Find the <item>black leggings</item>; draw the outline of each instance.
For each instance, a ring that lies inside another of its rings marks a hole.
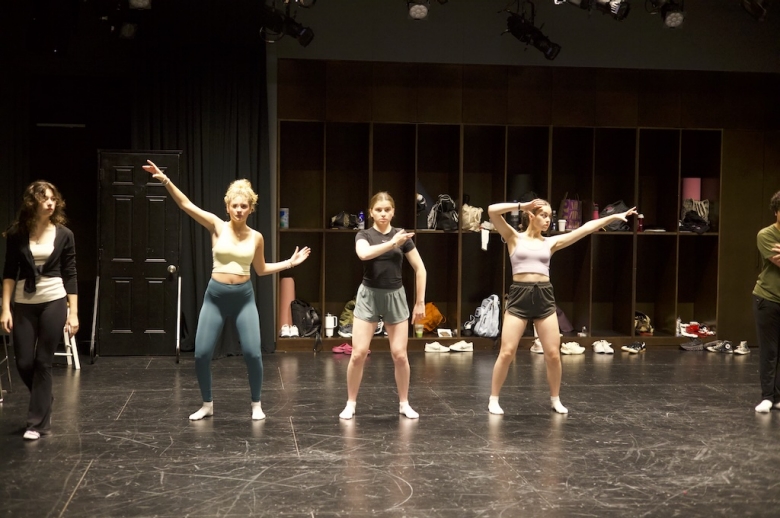
[[[31,393],[27,419],[27,429],[37,431],[42,434],[49,433],[53,398],[52,391],[52,363],[57,345],[62,338],[67,315],[67,298],[39,304],[14,304],[13,336],[16,365],[21,378]]]
[[[759,349],[759,370],[762,396],[762,400],[769,400],[780,404],[780,304],[752,294],[754,312]]]

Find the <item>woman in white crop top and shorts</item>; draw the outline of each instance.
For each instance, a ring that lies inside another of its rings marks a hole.
[[[252,420],[265,419],[260,400],[263,374],[260,338],[260,323],[253,290],[250,280],[250,266],[259,276],[271,274],[294,267],[306,260],[310,253],[308,246],[300,250],[296,248],[290,259],[275,263],[266,263],[264,257],[264,239],[261,233],[250,228],[247,224],[247,219],[254,210],[258,197],[254,192],[249,181],[242,179],[231,183],[224,197],[229,221],[224,221],[214,214],[203,210],[191,202],[153,162],[149,161],[143,168],[162,183],[172,198],[181,209],[209,231],[212,239],[213,269],[199,316],[195,341],[195,358],[196,372],[203,401],[202,408],[189,416],[189,420],[198,420],[213,415],[211,360],[226,319],[234,319],[237,329],[250,384]]]
[[[559,413],[565,414],[569,411],[561,404],[559,396],[562,371],[560,357],[560,337],[553,290],[549,276],[549,268],[551,255],[616,220],[626,221],[627,217],[637,212],[634,207],[625,212],[590,221],[570,232],[549,237],[542,236],[551,223],[551,206],[546,200],[536,199],[525,203],[501,203],[490,205],[488,211],[491,222],[507,244],[513,275],[513,282],[509,290],[501,337],[501,349],[493,369],[491,392],[488,409],[491,414],[504,414],[498,402],[500,392],[526,327],[531,321],[535,326],[543,348],[551,397],[551,408]],[[518,209],[528,214],[528,224],[525,231],[519,232],[507,223],[503,215]]]

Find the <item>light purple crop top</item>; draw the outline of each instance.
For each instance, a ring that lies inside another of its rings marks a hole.
[[[534,244],[538,243],[541,245],[539,249],[532,249],[528,247],[521,247],[519,239],[514,251],[510,255],[510,259],[513,274],[526,273],[536,273],[549,276],[549,269],[553,240],[544,237],[542,241],[534,240]]]

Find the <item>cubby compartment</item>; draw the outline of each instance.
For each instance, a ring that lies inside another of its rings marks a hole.
[[[394,227],[412,230],[415,226],[416,209],[415,162],[416,138],[415,125],[407,124],[373,124],[372,169],[370,191],[370,196],[382,191],[386,191],[393,197],[395,204],[395,215],[392,223]]]
[[[324,294],[324,307],[325,313],[329,312],[334,315],[339,315],[348,301],[354,299],[363,276],[363,264],[355,252],[355,239],[358,231],[343,229],[327,231],[324,235],[323,277],[322,281]]]
[[[457,305],[460,274],[459,265],[459,250],[458,241],[459,237],[457,233],[434,232],[418,235],[415,240],[417,248],[427,271],[426,290],[425,301],[433,303],[447,320],[441,327],[457,329],[459,318]],[[412,284],[405,284],[408,296],[414,302],[414,284],[412,278]],[[408,275],[412,275],[411,268],[406,264]]]
[[[362,123],[334,123],[329,122],[326,126],[325,185],[325,216],[327,220],[326,227],[331,227],[329,219],[343,211],[352,214],[358,214],[362,209],[367,217],[369,166],[369,125]]]
[[[583,212],[587,210],[590,206],[589,202],[593,200],[594,129],[590,128],[561,128],[555,127],[552,133],[552,161],[550,202],[553,210],[557,211],[563,198],[580,199]],[[583,222],[590,218],[584,217]]]
[[[422,124],[417,126],[417,180],[420,188],[429,198],[435,202],[440,194],[447,194],[457,202],[460,198],[459,186],[460,186],[461,127],[457,125],[444,125]],[[427,230],[424,217],[418,217],[417,222],[417,229]]]
[[[515,127],[508,127],[507,134],[506,185],[505,201],[520,201],[524,196],[529,197],[531,192],[543,199],[548,199],[549,194],[548,185],[549,169],[550,129],[546,127]]]
[[[683,186],[686,178],[700,178],[700,195],[699,200],[709,200],[709,210],[710,232],[717,232],[719,221],[720,184],[722,131],[718,130],[683,130],[681,137],[680,193],[681,193],[680,203],[682,203],[684,196]]]
[[[678,274],[677,269],[677,234],[666,234],[640,233],[637,237],[637,248],[635,309],[649,316],[654,330],[654,336],[675,336],[677,283]]]
[[[713,235],[680,234],[679,238],[678,269],[678,294],[677,298],[678,316],[685,322],[693,321],[710,324],[716,323],[718,286],[717,279],[718,253],[718,237]]]
[[[279,188],[279,207],[289,208],[289,228],[294,229],[323,229],[324,149],[324,123],[316,122],[305,122],[285,121],[280,123],[279,142],[279,172],[282,179],[281,185],[286,188]]]
[[[584,205],[592,214],[593,203],[599,204],[600,210],[607,205],[622,200],[627,207],[635,206],[636,133],[636,129],[597,128],[595,132],[594,189],[593,199],[584,201]],[[635,223],[635,218],[628,222],[633,230]]]
[[[463,136],[463,203],[467,202],[472,206],[486,209],[492,203],[504,201],[505,153],[506,128],[502,126],[464,126]]]
[[[279,253],[279,260],[285,260],[291,256],[296,247],[301,248],[308,245],[311,249],[311,253],[308,259],[296,267],[281,272],[279,277],[292,277],[295,282],[295,296],[309,303],[320,311],[323,309],[321,305],[323,285],[322,267],[325,250],[323,232],[301,231],[280,232],[278,245]]]
[[[634,260],[632,235],[602,232],[594,235],[592,240],[593,250],[592,300],[591,321],[592,335],[607,336],[633,335],[633,315],[632,307],[633,279]]]
[[[553,254],[550,265],[550,279],[554,289],[556,304],[563,312],[574,329],[568,335],[573,335],[584,327],[591,330],[590,313],[591,304],[590,297],[591,292],[592,246],[592,238],[586,237],[567,247]]]
[[[466,232],[462,234],[461,250],[462,258],[461,290],[460,295],[461,305],[460,322],[466,322],[485,298],[492,294],[497,294],[500,300],[508,287],[504,277],[504,261],[508,256],[506,246],[497,232],[490,232],[487,250],[482,250],[480,233]]]
[[[679,207],[677,190],[680,162],[680,130],[671,130],[641,129],[639,135],[638,188],[637,211],[644,215],[644,230],[663,230],[669,232],[676,232],[679,219]]]

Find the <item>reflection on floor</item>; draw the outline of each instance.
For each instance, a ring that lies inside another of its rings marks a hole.
[[[412,378],[411,404],[422,416],[415,422],[398,415],[392,359],[388,353],[373,353],[368,361],[354,421],[337,419],[346,399],[345,377],[349,357],[330,353],[279,353],[265,357],[263,407],[268,419],[252,423],[245,367],[241,358],[226,358],[213,362],[215,416],[193,423],[186,417],[199,407],[199,393],[190,357],[177,366],[172,358],[99,358],[94,366],[85,361],[80,372],[61,366],[54,368],[55,405],[52,436],[32,443],[21,439],[28,396],[17,376],[0,410],[0,515],[16,517],[99,516],[395,516],[423,517],[522,516],[776,516],[780,495],[780,410],[761,416],[752,411],[759,398],[756,350],[746,356],[656,348],[641,354],[563,356],[562,402],[571,410],[568,417],[551,413],[543,357],[521,349],[501,395],[504,417],[486,413],[494,353],[411,353]]]

